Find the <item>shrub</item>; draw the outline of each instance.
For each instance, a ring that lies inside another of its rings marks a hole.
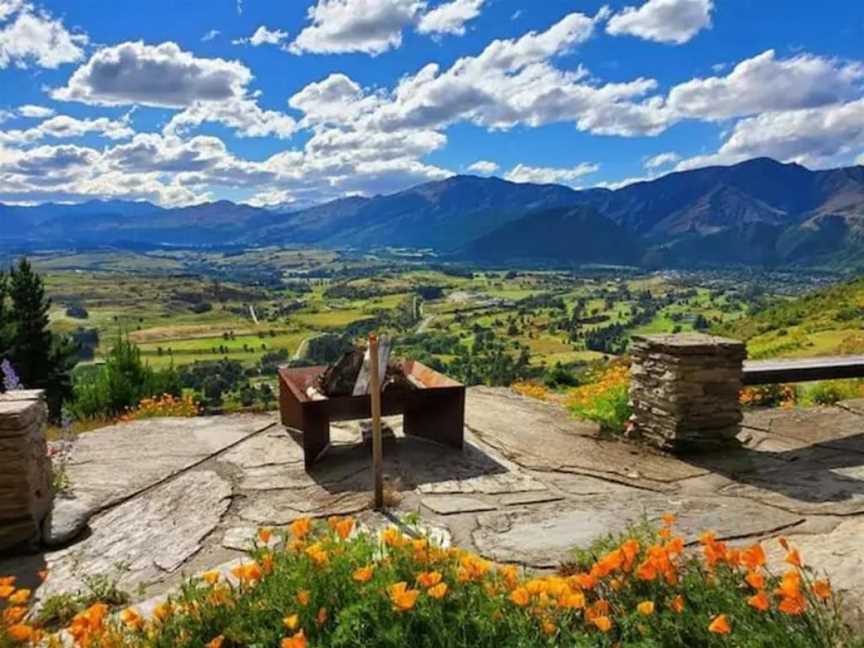
[[[524,396],[544,401],[549,397],[549,390],[543,385],[527,382],[517,382],[512,385],[511,388],[518,393]]]
[[[200,407],[191,395],[183,397],[176,397],[170,394],[164,394],[160,397],[143,399],[137,406],[128,409],[126,413],[120,418],[121,422],[160,417],[196,417],[200,412]]]
[[[832,405],[842,400],[864,397],[864,382],[857,380],[829,380],[819,382],[805,390],[802,400],[803,405],[819,405],[823,406]]]
[[[794,385],[782,384],[767,385],[749,386],[742,389],[739,395],[739,400],[743,406],[748,407],[793,407],[798,399],[797,389]]]
[[[565,404],[576,416],[597,422],[605,432],[620,433],[625,430],[632,411],[629,402],[629,370],[626,364],[618,362],[610,366],[592,381],[568,392],[565,398]]]
[[[815,578],[811,570],[802,566],[800,554],[785,542],[787,570],[777,576],[767,569],[762,545],[733,548],[706,532],[697,551],[686,552],[683,539],[673,533],[674,519],[666,515],[662,530],[622,537],[618,543],[598,545],[572,573],[540,576],[523,573],[517,566],[498,566],[464,550],[439,548],[420,535],[407,536],[393,526],[378,536],[355,532],[352,518],[333,518],[326,524],[312,524],[308,518],[295,520],[288,533],[276,535],[262,528],[247,561],[234,567],[228,580],[216,570],[187,581],[180,592],[156,607],[147,621],[132,607],[113,617],[104,603],[97,603],[74,616],[66,631],[82,646],[97,648],[126,646],[147,648],[264,646],[341,648],[346,646],[480,648],[555,646],[637,648],[735,646],[754,648],[822,648],[863,645],[840,620],[839,607],[828,581]],[[15,590],[14,579],[2,579],[10,606],[0,619],[0,646],[23,646],[42,631],[23,621],[29,590]]]
[[[85,307],[81,305],[76,304],[74,305],[70,305],[66,310],[66,316],[71,318],[78,319],[89,319],[89,313]]]
[[[139,348],[126,337],[121,334],[106,358],[105,363],[95,374],[89,372],[77,377],[74,386],[74,401],[70,409],[76,418],[80,420],[93,418],[119,416],[138,404],[144,399],[167,393],[178,397],[182,390],[177,372],[172,369],[157,372],[143,362]]]

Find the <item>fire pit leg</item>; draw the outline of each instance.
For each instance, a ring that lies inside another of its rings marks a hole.
[[[303,435],[304,463],[308,469],[313,464],[330,445],[330,437],[329,418],[326,414],[308,413],[304,416],[302,429]]]
[[[403,426],[405,434],[424,438],[459,449],[463,449],[464,441],[464,425],[465,395],[464,388],[450,393],[437,395],[428,394],[419,406],[407,407],[404,413]]]

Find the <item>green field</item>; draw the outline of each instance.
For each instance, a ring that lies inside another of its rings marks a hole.
[[[776,303],[775,310],[796,301],[765,290],[770,278],[742,280],[738,275],[596,271],[583,272],[482,270],[451,272],[411,262],[326,251],[265,248],[228,254],[193,251],[46,253],[32,257],[54,302],[51,325],[60,333],[94,329],[100,339],[93,360],[100,360],[121,331],[129,334],[151,366],[159,367],[226,358],[254,367],[263,355],[277,350],[290,359],[306,341],[326,333],[338,335],[362,322],[375,322],[374,328],[409,340],[408,351],[446,362],[471,349],[479,332],[499,340],[508,354],[528,353],[532,367],[581,364],[625,352],[630,335],[708,329],[719,330],[748,340],[754,357],[837,352],[857,339],[861,319],[847,320],[839,327],[832,312],[781,325],[772,320],[763,325],[744,315],[760,304]],[[78,306],[87,310],[86,320],[68,315],[67,308]],[[807,277],[801,277],[801,290],[807,286]],[[850,295],[837,299],[847,304]]]

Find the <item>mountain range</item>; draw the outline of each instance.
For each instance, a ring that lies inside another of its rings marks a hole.
[[[447,258],[495,263],[522,261],[554,264],[619,263],[670,266],[741,264],[772,265],[833,265],[864,260],[864,166],[813,171],[797,164],[784,164],[764,157],[729,166],[716,166],[684,171],[614,189],[596,188],[578,191],[562,185],[515,183],[500,179],[461,175],[420,185],[391,195],[345,198],[297,211],[272,210],[224,201],[168,209],[144,202],[108,201],[28,206],[0,205],[0,244],[57,247],[139,244],[201,246],[296,244],[357,249],[394,248],[427,249]]]

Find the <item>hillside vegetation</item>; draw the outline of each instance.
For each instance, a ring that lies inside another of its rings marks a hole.
[[[719,324],[714,328],[717,333],[746,341],[750,358],[754,359],[774,357],[802,357],[822,355],[843,355],[864,353],[864,279],[857,279],[850,282],[820,290],[804,296],[784,300],[756,314]]]

